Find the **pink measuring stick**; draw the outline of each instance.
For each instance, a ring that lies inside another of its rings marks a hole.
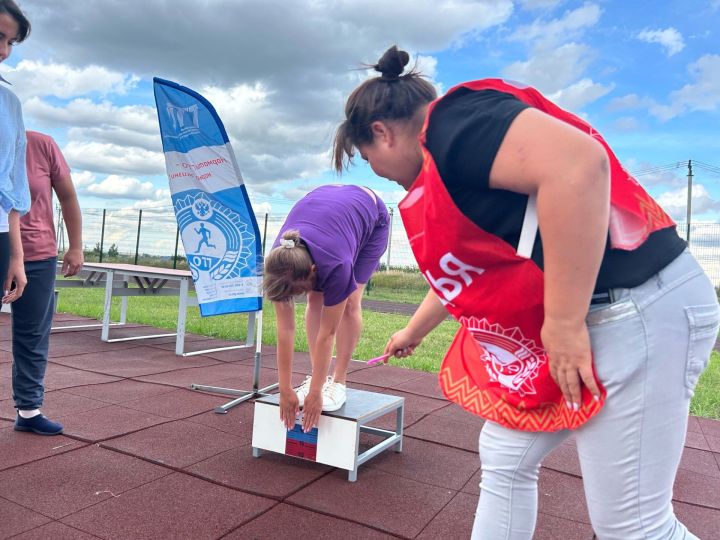
[[[368,366],[369,365],[373,365],[383,361],[385,361],[389,358],[390,354],[384,354],[386,355],[379,356],[375,358],[373,358],[367,361]]]

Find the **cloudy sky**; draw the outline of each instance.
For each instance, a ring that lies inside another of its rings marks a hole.
[[[34,27],[31,35],[0,68],[23,102],[27,127],[54,135],[72,168],[83,208],[153,208],[170,206],[151,84],[153,75],[171,79],[199,91],[215,105],[229,133],[256,211],[285,212],[294,199],[318,184],[338,181],[330,169],[329,148],[348,93],[368,74],[355,69],[363,63],[374,63],[383,50],[395,43],[411,53],[440,90],[470,79],[501,76],[531,84],[566,108],[584,116],[602,132],[630,170],[655,171],[638,178],[676,218],[684,220],[686,160],[696,160],[694,196],[695,219],[720,221],[720,173],[720,116],[720,0],[596,0],[587,2],[566,0],[84,0],[20,0]],[[358,165],[340,181],[366,184],[380,191],[388,202],[396,202],[402,195],[391,183],[375,178],[366,166]]]

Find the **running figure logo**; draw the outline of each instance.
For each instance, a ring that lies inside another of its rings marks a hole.
[[[216,248],[216,244],[210,244],[208,239],[212,236],[212,232],[206,228],[204,223],[201,223],[199,229],[194,229],[196,233],[201,235],[201,238],[195,251],[199,253],[202,245],[204,244],[210,249]]]
[[[205,276],[204,280],[213,281],[231,279],[250,272],[255,246],[254,232],[239,215],[199,190],[186,193],[184,197],[177,197],[174,201],[179,229],[185,246],[197,246],[194,252],[187,252],[188,262],[194,281],[200,279],[201,273]]]

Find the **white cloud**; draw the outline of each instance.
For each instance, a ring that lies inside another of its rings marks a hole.
[[[596,82],[584,75],[595,56],[593,49],[582,42],[574,41],[582,37],[583,32],[593,26],[599,21],[601,10],[596,4],[586,3],[579,8],[565,12],[562,17],[551,20],[537,19],[530,24],[519,28],[510,36],[510,40],[527,41],[532,44],[532,52],[527,60],[514,62],[502,70],[505,77],[531,85],[535,87],[560,106],[578,112],[585,106],[612,91],[614,85],[606,85]]]
[[[282,191],[282,195],[287,199],[296,201],[300,199],[306,195],[311,191],[315,189],[322,184],[313,183],[311,184],[305,184],[296,186]]]
[[[690,111],[716,111],[720,105],[720,55],[713,55],[709,54],[702,57],[688,67],[688,71],[693,82],[687,84],[680,89],[671,93],[668,104],[657,104],[651,108],[651,113],[661,120],[665,121]]]
[[[250,201],[254,212],[259,223],[261,222],[261,218],[266,214],[272,214],[272,204],[268,202],[260,202],[258,203]],[[262,224],[259,225],[262,227]]]
[[[652,30],[647,29],[640,32],[637,36],[637,38],[648,43],[658,43],[664,47],[668,56],[673,56],[682,50],[685,46],[682,34],[676,29],[670,26],[669,28]]]
[[[557,47],[548,49],[542,48],[535,50],[533,55],[526,61],[520,61],[509,65],[502,72],[508,78],[522,82],[538,88],[543,93],[550,94],[561,90],[581,77],[592,59],[593,53],[587,45],[575,43],[567,43]]]
[[[57,106],[37,97],[32,97],[25,102],[23,106],[25,116],[30,123],[35,122],[42,126],[68,128],[68,139],[78,142],[85,142],[89,141],[141,148],[152,151],[161,151],[161,144],[155,107],[137,105],[117,106],[108,101],[97,103],[87,98],[74,99],[64,106]]]
[[[621,132],[633,132],[638,131],[641,127],[641,125],[637,118],[630,116],[625,116],[615,120],[612,125],[615,130]]]
[[[597,4],[587,3],[576,9],[565,12],[561,18],[551,20],[537,19],[530,24],[520,27],[510,35],[510,39],[520,41],[541,42],[548,45],[574,38],[588,28],[593,26],[600,20],[601,10]]]
[[[122,74],[97,65],[92,65],[80,68],[69,65],[30,60],[22,60],[14,67],[6,67],[8,79],[13,83],[13,91],[23,100],[37,96],[54,96],[60,98],[67,99],[92,93],[97,93],[102,95],[111,94],[123,94],[135,87],[139,79],[135,76]]]
[[[107,198],[117,198],[137,200],[148,198],[156,199],[162,196],[162,192],[168,190],[159,190],[150,182],[143,182],[136,178],[117,175],[109,175],[102,181],[85,186],[80,190],[84,193],[98,197]]]
[[[662,121],[666,121],[692,111],[716,111],[720,106],[720,55],[713,55],[707,54],[688,66],[691,82],[670,94],[667,103],[661,103],[649,97],[642,97],[635,94],[629,94],[615,99],[610,102],[607,108],[608,112],[615,112],[632,109],[646,109],[654,116]]]
[[[686,190],[687,182],[687,178],[685,175],[685,162],[680,162],[676,168],[672,169],[667,169],[643,174],[635,177],[645,189],[653,190],[661,188],[679,191],[685,186]],[[637,167],[633,167],[634,170],[641,172],[644,170],[651,170],[656,167],[653,164],[645,163]]]
[[[654,103],[651,99],[638,96],[637,94],[632,93],[611,100],[607,107],[608,112],[615,112],[643,108],[648,108],[654,105]]]
[[[383,190],[382,191],[374,190],[377,194],[383,201],[387,205],[395,205],[405,197],[407,193],[405,190],[398,189],[398,190],[387,191]]]
[[[158,133],[151,135],[142,133],[118,126],[106,125],[107,126],[82,128],[78,127],[73,127],[69,128],[67,134],[69,140],[75,141],[80,143],[85,142],[92,141],[100,143],[107,143],[122,147],[134,147],[154,152],[159,152],[163,150],[158,128]]]
[[[562,3],[565,0],[519,0],[520,5],[525,9],[529,10],[550,9],[555,7]]]
[[[582,109],[586,105],[596,100],[612,91],[614,85],[604,85],[594,82],[588,78],[584,78],[579,81],[567,87],[548,95],[549,99],[567,110],[576,112]]]
[[[83,142],[70,141],[62,150],[64,155],[71,167],[88,170],[93,172],[111,174],[163,175],[166,173],[164,158],[162,152],[153,152],[137,148],[125,147],[107,143]]]
[[[171,192],[167,189],[156,189],[153,193],[153,198],[139,200],[132,205],[132,209],[140,209],[153,211],[153,217],[158,216],[165,221],[176,225],[174,213],[171,200]],[[153,219],[153,228],[157,225],[157,219]]]
[[[687,187],[664,193],[655,199],[661,206],[674,220],[684,221],[686,217],[687,207]],[[714,199],[703,184],[693,184],[692,193],[692,211],[693,215],[698,215],[710,212],[720,211],[720,201]]]
[[[95,174],[89,171],[83,170],[72,170],[72,177],[73,183],[78,191],[82,190],[88,186],[96,182],[96,178]]]
[[[117,106],[108,101],[97,103],[87,98],[80,98],[72,100],[63,107],[55,106],[37,97],[33,97],[24,102],[23,108],[26,115],[31,115],[43,122],[58,126],[63,125],[87,127],[93,127],[109,125],[120,127],[148,134],[159,134],[155,107],[138,105],[122,106]]]
[[[169,78],[199,91],[214,104],[227,129],[246,180],[263,185],[260,190],[271,193],[282,181],[305,178],[330,169],[329,149],[348,94],[368,73],[357,69],[363,62],[374,63],[385,48],[395,43],[416,57],[421,70],[433,80],[437,71],[437,61],[430,53],[475,39],[481,31],[506,22],[513,11],[513,0],[399,0],[391,4],[381,0],[315,0],[288,2],[281,0],[204,0],[175,0],[169,10],[163,1],[144,2],[142,18],[122,3],[109,2],[82,6],[74,0],[55,0],[51,5],[39,3],[27,6],[36,39],[23,44],[23,52],[43,58],[61,58],[66,66],[101,65],[105,71],[98,73],[99,87],[120,93],[135,83],[134,77],[121,77],[117,73],[135,73],[147,80],[152,74]],[[69,126],[68,146],[86,149],[86,155],[73,154],[74,165],[102,173],[157,174],[160,162],[151,155],[161,150],[154,108],[109,107],[95,99],[73,102],[65,107],[40,99],[28,103],[27,114],[42,125]],[[432,31],[428,31],[427,15],[433,12]],[[68,39],[67,29],[73,28],[73,39]],[[139,156],[130,157],[139,148]]]
[[[43,36],[43,51],[75,65],[99,64],[121,72],[132,72],[143,76],[156,75],[186,82],[194,86],[213,84],[226,86],[262,79],[273,80],[297,91],[322,84],[321,74],[338,73],[363,61],[374,61],[383,49],[395,42],[412,50],[436,51],[474,37],[476,33],[507,21],[513,10],[513,0],[398,0],[392,3],[381,0],[319,0],[288,2],[284,0],[204,0],[174,0],[171,5],[165,2],[151,1],[142,3],[142,16],[122,2],[85,3],[74,0],[55,0],[50,4],[29,2],[26,9],[33,24],[33,35]],[[24,46],[32,50],[40,42],[29,40]],[[245,51],[242,64],[238,65],[238,51]],[[428,27],[428,13],[432,13],[432,32]],[[72,28],[72,40],[68,34],[68,28]]]

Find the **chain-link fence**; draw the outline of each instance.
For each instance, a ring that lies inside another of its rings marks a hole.
[[[170,207],[153,209],[83,209],[83,243],[87,261],[118,261],[155,266],[178,268],[187,268],[184,248],[179,237],[174,213]],[[690,248],[716,286],[720,286],[720,223],[693,222],[690,231]],[[403,225],[396,208],[390,208],[390,236],[387,250],[380,262],[384,268],[415,270],[417,266],[408,242]],[[270,248],[286,218],[286,214],[260,214],[257,218],[265,249]],[[61,252],[68,245],[62,221],[58,219],[58,241]],[[686,223],[679,223],[678,232],[683,238],[687,237]]]

